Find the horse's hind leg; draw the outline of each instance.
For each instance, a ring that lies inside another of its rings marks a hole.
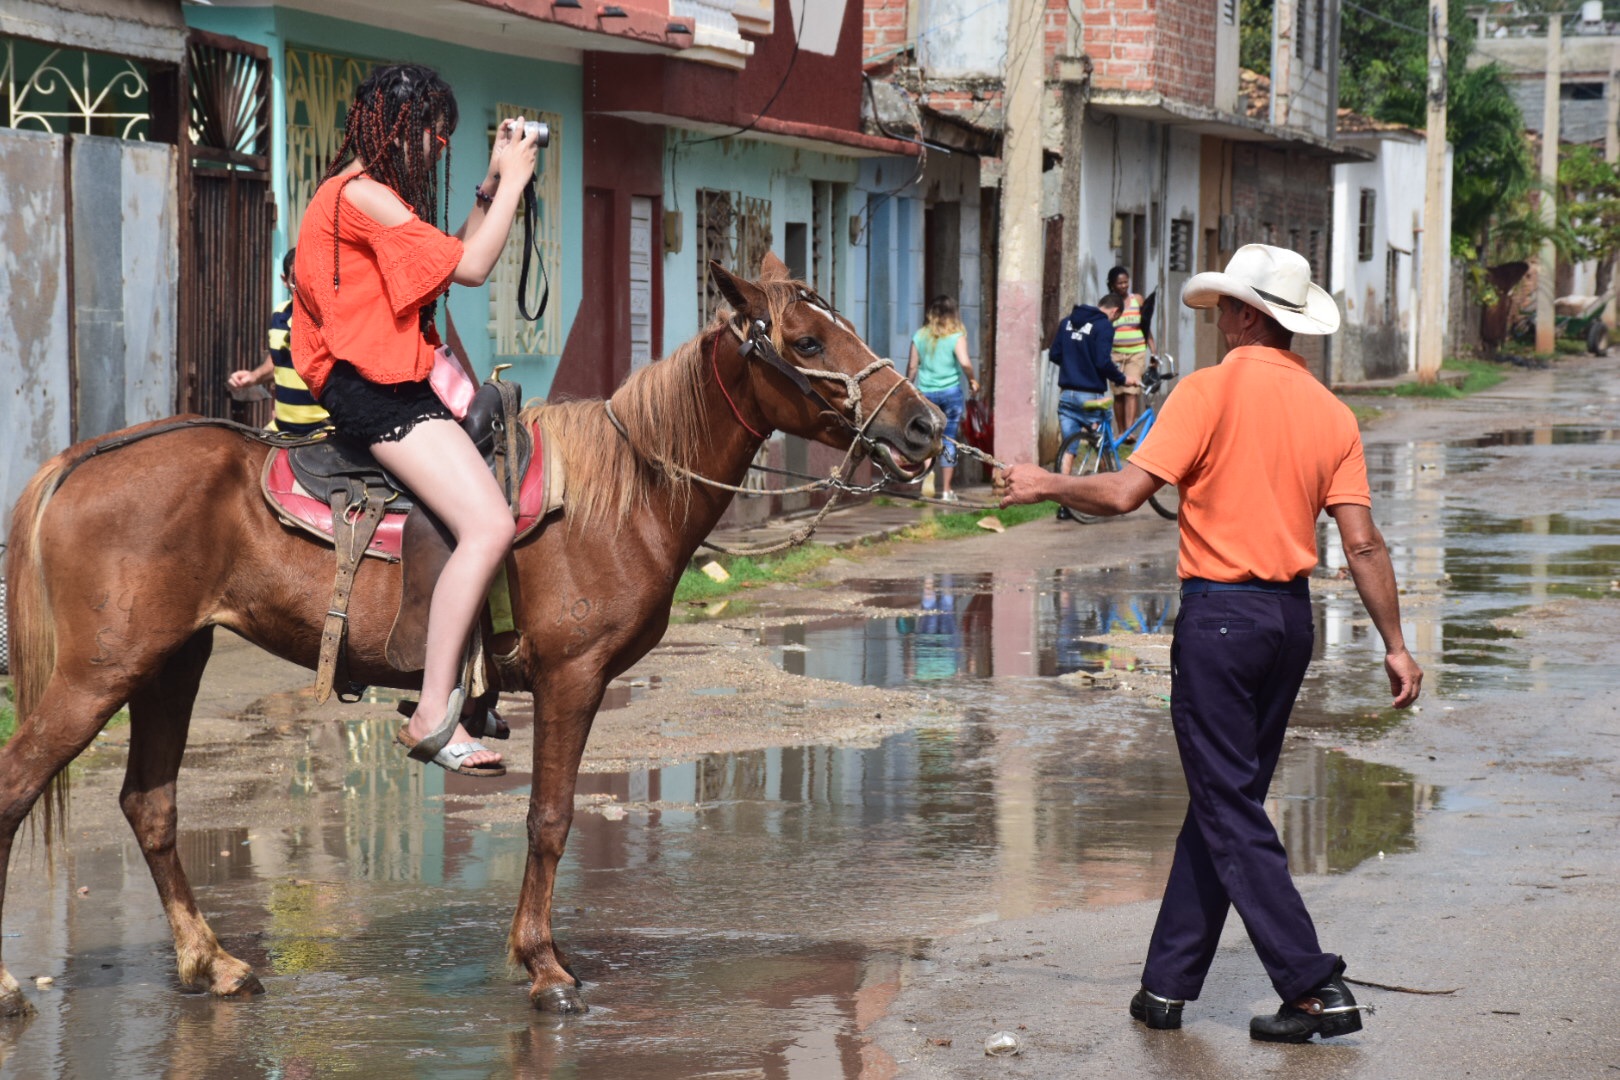
[[[16,733],[0,751],[0,900],[4,897],[15,833],[51,780],[85,749],[124,700],[122,686],[112,685],[89,689],[72,687],[59,675],[45,688],[38,705],[26,716],[19,716]],[[0,963],[0,1016],[19,1016],[33,1011],[16,981]]]
[[[218,996],[246,996],[264,991],[248,964],[227,954],[199,911],[176,850],[177,828],[176,779],[187,738],[192,708],[212,646],[212,627],[195,635],[167,660],[161,671],[130,698],[131,731],[127,770],[119,802],[137,837],[173,932],[180,982],[189,988],[204,989]]]

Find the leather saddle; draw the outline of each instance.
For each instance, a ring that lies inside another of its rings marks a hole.
[[[454,543],[447,529],[371,456],[366,448],[339,438],[330,437],[298,445],[273,448],[264,465],[260,486],[269,506],[285,524],[295,527],[334,547],[337,559],[337,577],[323,635],[316,696],[323,702],[335,684],[342,685],[337,668],[344,666],[348,599],[357,565],[363,555],[403,564],[402,600],[389,637],[386,655],[390,665],[404,674],[421,670],[425,657],[426,615],[434,586]],[[563,504],[561,461],[546,461],[541,423],[520,422],[521,391],[515,383],[490,380],[478,390],[462,423],[507,495],[520,541],[534,531],[546,514]]]
[[[358,507],[367,499],[380,503],[385,511],[364,554],[392,562],[402,559],[405,519],[417,505],[409,490],[377,463],[366,448],[340,438],[329,437],[289,447],[275,447],[265,461],[260,487],[270,507],[284,523],[302,530],[330,545],[333,541],[334,523],[331,507],[333,491],[342,490],[348,493],[347,506]],[[514,417],[510,424],[515,438],[517,495],[513,509],[520,539],[533,529],[545,514],[562,506],[563,483],[560,462],[545,458],[540,424],[524,425]],[[504,464],[505,420],[501,387],[506,387],[513,403],[521,399],[517,384],[490,382],[480,387],[462,423],[511,499],[512,489]]]

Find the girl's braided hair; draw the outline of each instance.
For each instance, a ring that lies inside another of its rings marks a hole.
[[[364,174],[392,189],[424,221],[433,225],[439,213],[440,186],[432,139],[424,140],[423,133],[445,138],[456,129],[460,115],[452,89],[433,69],[417,64],[397,64],[375,68],[357,88],[347,114],[344,138],[323,179],[332,179],[358,157],[365,164]],[[333,237],[334,241],[333,286],[338,287],[338,217],[342,199],[341,188],[334,203]],[[432,324],[437,305],[437,299],[422,307],[419,319],[424,330]],[[451,165],[448,141],[442,145],[446,179]],[[448,232],[448,207],[446,203],[443,229]]]

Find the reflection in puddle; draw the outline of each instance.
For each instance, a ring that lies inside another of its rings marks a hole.
[[[981,679],[1004,675],[1057,675],[1110,668],[1164,667],[1168,662],[1167,642],[1159,639],[1140,651],[1120,642],[1120,635],[1165,635],[1171,630],[1179,601],[1173,574],[1155,563],[1121,571],[1054,570],[1003,575],[984,573],[930,575],[922,579],[867,579],[846,583],[858,591],[876,593],[864,604],[908,613],[882,617],[848,617],[770,627],[760,632],[759,643],[772,648],[775,661],[788,673],[872,686],[898,686],[964,678]]]
[[[606,710],[626,708],[633,702],[641,699],[661,686],[662,677],[657,675],[643,676],[622,676],[610,682],[605,690],[600,710]]]
[[[1470,439],[1455,440],[1448,444],[1455,447],[1484,448],[1511,446],[1568,445],[1605,443],[1615,441],[1618,433],[1613,429],[1574,425],[1559,425],[1497,432]]]

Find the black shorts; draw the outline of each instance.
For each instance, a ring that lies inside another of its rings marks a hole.
[[[320,399],[338,433],[348,439],[367,445],[401,439],[423,420],[454,418],[427,381],[384,384],[367,381],[352,365],[340,361],[335,365]]]

